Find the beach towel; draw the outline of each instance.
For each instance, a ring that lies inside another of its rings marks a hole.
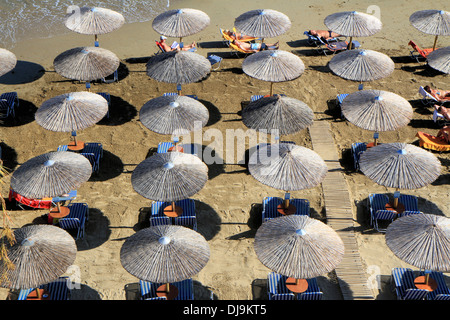
[[[10,189],[9,196],[9,202],[13,199],[22,204],[33,208],[46,209],[48,209],[52,207],[52,198],[32,199],[27,198],[15,192],[14,190]]]
[[[437,151],[450,151],[450,144],[440,137],[438,137],[419,131],[416,135],[419,139],[419,143],[420,147]]]

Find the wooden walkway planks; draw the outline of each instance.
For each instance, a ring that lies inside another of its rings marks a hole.
[[[359,252],[356,238],[354,232],[354,226],[352,203],[349,193],[347,183],[343,175],[339,160],[339,156],[331,132],[331,125],[326,121],[316,121],[309,129],[310,134],[314,151],[318,153],[326,163],[329,169],[327,175],[322,183],[322,187],[324,196],[327,224],[337,232],[343,241],[345,246],[345,251],[343,259],[339,266],[335,270],[344,300],[367,300],[374,299],[373,291],[368,287],[367,274],[363,266]]]

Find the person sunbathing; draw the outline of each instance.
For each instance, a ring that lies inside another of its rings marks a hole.
[[[222,32],[234,40],[247,41],[251,41],[257,39],[254,37],[248,36],[238,32],[234,32],[229,30],[225,30]]]
[[[445,119],[450,121],[450,110],[447,108],[446,107],[435,104],[434,106],[436,111],[444,117]]]
[[[250,43],[242,42],[238,40],[235,40],[232,42],[242,50],[248,52],[253,52],[253,53],[265,50],[277,50],[279,47],[279,42],[273,43],[275,44],[255,43]]]
[[[166,42],[166,38],[167,39],[165,36],[161,36],[160,39],[160,44],[164,50],[165,52],[176,51],[181,51],[179,50],[187,51],[191,49],[196,47],[196,45],[195,41],[190,45],[186,45],[181,48],[179,44],[174,42],[175,43],[171,45],[173,46],[169,46]]]
[[[450,101],[450,91],[443,90],[439,90],[433,89],[429,86],[428,85],[424,87],[425,92],[426,91],[439,101]]]
[[[320,37],[325,40],[330,40],[337,37],[338,37],[342,36],[338,34],[329,30],[310,30],[309,33],[314,36],[319,37]]]
[[[449,141],[450,143],[450,126],[444,126],[444,127],[440,129],[436,137],[439,137],[448,143]]]

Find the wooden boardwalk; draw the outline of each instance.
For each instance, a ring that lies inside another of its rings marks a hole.
[[[347,184],[340,165],[339,158],[331,131],[331,127],[328,121],[316,121],[309,129],[310,134],[314,151],[318,153],[326,163],[329,169],[327,175],[322,184],[325,205],[327,224],[333,228],[339,235],[343,241],[345,246],[345,251],[343,259],[339,266],[335,270],[344,300],[367,300],[374,299],[374,295],[367,282],[367,274],[362,264],[354,231],[354,223],[352,206],[352,202],[350,198]]]

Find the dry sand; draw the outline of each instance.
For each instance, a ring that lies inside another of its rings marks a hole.
[[[298,54],[306,65],[305,73],[294,81],[276,84],[275,90],[305,102],[313,109],[316,121],[329,121],[342,162],[351,197],[354,202],[354,215],[359,226],[356,231],[362,260],[367,269],[367,278],[382,280],[374,290],[375,299],[395,300],[388,284],[391,268],[403,266],[411,267],[394,256],[384,243],[384,235],[373,231],[369,225],[366,204],[368,194],[372,192],[393,192],[372,182],[362,174],[353,171],[348,149],[354,141],[371,141],[372,134],[336,117],[334,102],[337,94],[356,91],[359,84],[336,77],[326,65],[332,56],[319,55],[305,40],[304,31],[310,29],[325,29],[323,19],[333,12],[355,10],[364,12],[375,3],[380,9],[383,30],[371,37],[357,39],[364,48],[380,51],[390,56],[396,63],[394,73],[386,79],[365,83],[365,88],[391,91],[407,99],[414,108],[414,118],[408,126],[395,132],[380,133],[381,142],[399,142],[416,143],[415,135],[419,130],[434,134],[439,130],[433,121],[431,108],[422,106],[418,92],[419,86],[428,84],[438,88],[450,89],[449,77],[409,58],[408,40],[414,39],[421,47],[431,47],[434,38],[421,33],[409,24],[409,16],[417,10],[432,9],[428,4],[418,1],[338,1],[244,1],[172,1],[171,8],[198,8],[212,17],[210,26],[199,34],[186,38],[185,42],[195,41],[200,45],[198,54],[216,53],[224,57],[220,69],[211,73],[204,81],[183,86],[184,94],[196,94],[210,111],[210,121],[203,131],[217,129],[224,133],[226,129],[246,129],[238,113],[253,94],[268,93],[269,84],[253,79],[243,73],[241,67],[243,59],[231,57],[219,34],[219,28],[232,28],[235,17],[249,9],[270,8],[286,13],[292,21],[291,29],[278,39],[282,49]],[[135,166],[156,150],[157,144],[171,138],[148,131],[139,121],[139,111],[144,103],[167,92],[174,91],[174,85],[159,83],[149,78],[144,71],[147,58],[158,51],[154,43],[158,36],[148,23],[125,24],[119,31],[99,37],[101,46],[114,52],[121,58],[120,81],[111,84],[94,83],[92,92],[109,92],[112,98],[111,117],[79,133],[80,140],[102,143],[105,151],[99,173],[78,189],[77,202],[86,202],[91,210],[85,238],[77,242],[78,252],[75,264],[80,269],[80,290],[73,290],[72,298],[82,300],[136,300],[137,279],[123,269],[118,254],[125,239],[148,224],[148,210],[151,202],[135,192],[131,185],[131,174]],[[195,195],[199,231],[209,241],[212,256],[205,268],[195,277],[196,299],[207,299],[211,290],[219,300],[242,300],[265,299],[265,280],[269,270],[259,262],[253,249],[254,236],[260,223],[261,200],[265,196],[281,196],[282,192],[265,186],[255,180],[236,156],[233,162],[209,165],[210,178],[204,189]],[[17,91],[21,100],[18,122],[7,121],[0,127],[4,164],[13,170],[32,157],[52,151],[69,140],[69,134],[46,131],[34,121],[34,113],[45,100],[63,93],[84,90],[84,84],[70,81],[55,73],[52,64],[54,57],[69,48],[92,44],[92,37],[70,33],[63,36],[20,43],[10,48],[20,60],[15,72],[0,79],[0,92]],[[408,192],[419,197],[419,208],[426,213],[449,216],[449,154],[435,153],[442,163],[442,176],[428,187]],[[44,222],[41,217],[46,210],[23,210],[8,202],[9,212],[15,227]],[[326,215],[321,187],[308,190],[293,192],[291,196],[310,200],[313,218],[323,219]],[[318,278],[325,300],[342,299],[334,274],[328,274]],[[304,130],[300,133],[284,137],[306,147],[312,147],[308,131]],[[0,299],[14,298],[15,294],[1,288]],[[438,46],[449,46],[449,38],[440,37]],[[447,1],[439,0],[433,3],[433,8],[443,8]],[[204,139],[203,145],[208,152],[214,147],[209,140]],[[8,194],[8,180],[2,194]]]

